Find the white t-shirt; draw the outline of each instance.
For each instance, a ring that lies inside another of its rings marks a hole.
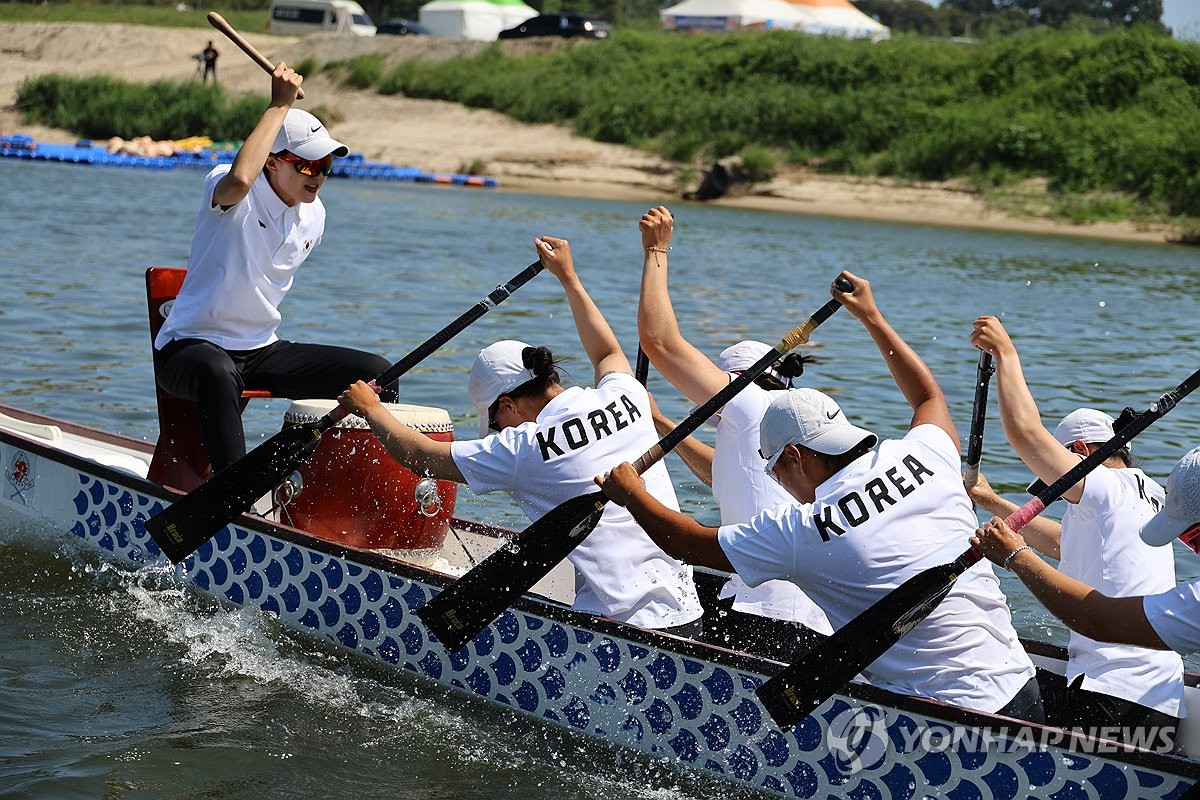
[[[260,174],[244,199],[226,210],[211,205],[216,185],[232,166],[223,163],[212,170],[205,179],[205,193],[192,240],[187,275],[170,312],[154,343],[158,350],[174,339],[194,338],[207,340],[227,350],[252,350],[274,343],[281,318],[277,308],[291,287],[295,272],[322,238],[326,214],[320,199],[289,207],[272,189],[265,175]]]
[[[765,461],[759,454],[759,425],[774,394],[751,383],[724,406],[717,427],[712,469],[712,490],[719,507],[723,525],[747,522],[762,510],[794,503],[794,498],[765,472]],[[735,572],[719,593],[721,598],[734,596],[733,608],[738,611],[798,622],[821,633],[831,634],[833,630],[824,612],[794,582],[772,579],[752,588]]]
[[[1165,644],[1177,653],[1184,655],[1200,652],[1200,577],[1159,594],[1145,597],[1143,601],[1143,610],[1151,625]]]
[[[885,441],[817,487],[814,504],[794,504],[766,511],[747,524],[721,527],[718,541],[736,569],[751,585],[777,577],[796,581],[824,610],[837,630],[921,570],[954,561],[967,547],[978,522],[961,480],[959,455],[950,437],[938,426],[927,424],[912,429],[902,440]],[[989,563],[984,560],[961,575],[948,595],[927,617],[862,673],[871,684],[905,694],[927,697],[985,712],[999,711],[1035,674],[1034,666],[1019,643],[1004,596]]]
[[[646,389],[629,373],[609,373],[595,389],[568,388],[549,402],[535,420],[481,439],[452,443],[452,457],[475,494],[501,490],[511,495],[531,521],[538,519],[566,500],[598,489],[593,479],[625,461],[633,461],[657,443]],[[608,502],[597,528],[568,556],[576,571],[576,610],[605,616],[645,628],[673,627],[700,619],[702,611],[689,566],[671,557],[654,544],[625,508]],[[674,488],[661,461],[643,474],[648,491],[668,508],[679,510]]]
[[[1164,489],[1137,468],[1110,469],[1101,465],[1086,477],[1080,502],[1069,503],[1062,520],[1060,571],[1112,597],[1152,595],[1175,588],[1175,560],[1170,547],[1153,547],[1142,542],[1138,530],[1164,504]],[[1072,631],[1068,647],[1069,659],[1066,676],[1069,682],[1083,674],[1082,689],[1131,701],[1176,717],[1185,715],[1182,659],[1177,653],[1099,642]]]

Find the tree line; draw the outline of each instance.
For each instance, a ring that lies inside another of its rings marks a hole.
[[[948,37],[980,37],[1013,34],[1029,28],[1081,28],[1095,33],[1141,25],[1163,34],[1171,32],[1162,22],[1163,0],[944,0],[936,7],[923,0],[854,0],[854,4],[862,11],[898,32],[909,32],[927,36]]]

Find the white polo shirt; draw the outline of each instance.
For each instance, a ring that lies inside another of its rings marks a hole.
[[[825,611],[834,629],[839,629],[921,570],[954,561],[967,547],[978,522],[961,480],[959,453],[950,438],[940,427],[928,424],[916,427],[901,440],[886,440],[817,487],[815,503],[784,506],[761,513],[747,524],[720,527],[719,542],[737,571],[751,584],[782,577],[797,582]],[[1034,666],[1018,641],[1004,595],[989,563],[983,560],[960,576],[945,599],[920,623],[862,673],[871,684],[905,694],[928,697],[980,711],[995,712],[1007,704],[1035,673]]]
[[[759,425],[774,394],[751,383],[724,406],[717,427],[712,469],[712,490],[719,507],[723,525],[747,522],[762,510],[796,502],[791,496],[765,472],[765,461],[759,454]],[[794,583],[784,580],[771,580],[754,587],[750,586],[735,572],[719,593],[721,598],[734,596],[733,608],[738,611],[779,619],[798,622],[809,628],[828,635],[833,631],[824,612]]]
[[[625,461],[632,462],[657,443],[646,390],[630,373],[609,373],[595,389],[568,388],[549,402],[535,420],[478,440],[453,442],[451,454],[471,490],[478,494],[500,490],[512,496],[530,520],[537,520],[564,501],[598,489],[593,479]],[[595,530],[568,556],[576,571],[575,610],[609,617],[645,628],[673,627],[700,619],[702,610],[693,581],[691,567],[666,554],[650,539],[625,508],[609,502]],[[660,461],[643,474],[648,491],[667,507],[678,510],[678,501],[665,466]]]
[[[204,201],[199,213],[189,253],[187,277],[154,344],[158,350],[174,339],[195,338],[207,340],[227,350],[254,350],[276,341],[276,330],[282,318],[277,308],[292,285],[294,274],[323,236],[326,213],[320,199],[289,207],[272,189],[265,175],[259,174],[244,200],[225,210],[211,204],[216,185],[232,166],[224,163],[213,169],[205,179]]]
[[[1171,590],[1176,586],[1174,557],[1171,547],[1153,547],[1141,541],[1140,528],[1165,503],[1164,489],[1137,468],[1110,469],[1101,465],[1085,478],[1083,493],[1078,503],[1069,503],[1062,520],[1060,571],[1112,597],[1153,595]],[[1083,674],[1082,689],[1131,701],[1176,717],[1185,715],[1182,659],[1177,653],[1099,642],[1072,631],[1068,647],[1069,658],[1066,676],[1069,682]]]
[[[1143,610],[1151,625],[1165,644],[1177,653],[1183,655],[1200,652],[1200,577],[1170,590],[1143,598]]]

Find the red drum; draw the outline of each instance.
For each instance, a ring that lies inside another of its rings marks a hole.
[[[347,416],[322,436],[312,459],[298,469],[300,480],[284,484],[277,492],[277,500],[282,503],[280,520],[323,539],[361,548],[413,551],[410,556],[431,556],[441,547],[453,516],[457,487],[455,482],[424,480],[392,459],[363,419],[356,416]],[[397,419],[438,441],[453,441],[453,424],[445,409],[402,404],[384,404]],[[335,408],[335,400],[295,400],[284,416],[284,427],[316,421]]]

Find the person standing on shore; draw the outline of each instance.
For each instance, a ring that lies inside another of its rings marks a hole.
[[[190,249],[186,279],[154,343],[157,382],[166,392],[198,403],[202,440],[215,473],[246,455],[240,400],[242,389],[264,390],[286,398],[334,398],[353,380],[369,379],[385,371],[390,364],[380,356],[348,348],[280,340],[276,333],[282,317],[277,309],[292,286],[295,274],[322,238],[326,214],[318,195],[337,157],[348,154],[345,145],[333,139],[315,115],[292,107],[303,78],[281,62],[272,72],[271,101],[230,165],[218,165],[208,175]],[[394,402],[395,388],[384,388],[383,399]]]
[[[1131,463],[1131,452],[1125,447],[1062,495],[1067,504],[1058,532],[1029,539],[1042,553],[1059,559],[1059,571],[1112,596],[1137,596],[1162,592],[1175,587],[1175,563],[1170,549],[1147,546],[1137,535],[1142,525],[1163,507],[1164,489]],[[1051,721],[1083,732],[1114,729],[1120,742],[1150,730],[1175,730],[1184,712],[1183,662],[1177,654],[1107,643],[1073,632],[1070,638],[1065,682],[1049,694],[1063,697],[1063,719]],[[1065,416],[1052,433],[1041,424],[1040,413],[1024,377],[1019,354],[1007,331],[995,316],[982,316],[974,322],[972,344],[995,357],[1000,417],[1008,441],[1022,461],[1047,485],[1054,482],[1115,435],[1113,418],[1097,409],[1080,408]],[[974,499],[991,514],[1011,513],[1017,506],[985,490],[972,493]]]
[[[211,39],[202,52],[204,72],[202,80],[207,83],[210,73],[214,84],[217,82],[216,64],[219,53],[215,48]]]
[[[641,242],[644,255],[638,317],[640,345],[654,367],[693,403],[701,404],[726,387],[731,379],[770,351],[768,344],[742,341],[722,351],[716,364],[690,343],[681,333],[668,292],[668,259],[674,219],[667,207],[650,208],[640,219]],[[724,525],[747,522],[759,512],[791,502],[789,494],[766,474],[764,461],[758,452],[759,424],[774,390],[783,390],[790,381],[773,368],[733,398],[717,415],[715,448],[698,468],[685,457],[685,463],[711,487]],[[718,594],[718,613],[706,616],[705,639],[717,645],[792,662],[832,629],[824,612],[795,583],[775,579],[751,588],[735,572]],[[661,414],[654,417],[660,436],[668,433],[675,425]],[[773,628],[764,625],[764,617],[783,622]],[[799,362],[801,372],[805,357],[796,354],[786,357]],[[789,629],[787,637],[779,635],[780,626]]]

